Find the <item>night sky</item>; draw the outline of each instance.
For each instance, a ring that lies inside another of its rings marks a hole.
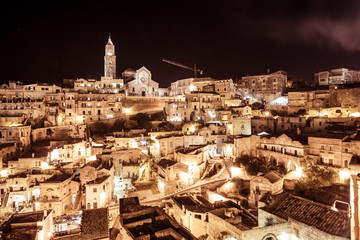
[[[313,81],[314,73],[318,71],[341,67],[352,69],[360,69],[360,2],[355,0],[351,1],[325,0],[235,1],[198,1],[194,0],[162,1],[133,1],[119,0],[117,1],[49,1],[45,2],[27,1],[11,1],[10,5],[2,7],[0,18],[1,42],[0,58],[2,83],[11,80],[19,80],[25,83],[42,82],[61,83],[63,78],[100,78],[104,70],[103,61],[105,45],[110,32],[116,48],[118,76],[127,68],[137,69],[145,65],[152,73],[152,78],[164,87],[176,80],[193,76],[193,72],[162,62],[162,57],[190,66],[195,63],[204,71],[204,75],[216,78],[240,78],[245,75],[256,75],[266,73],[267,69],[271,71],[283,70],[288,72],[288,78],[303,78],[308,81]]]

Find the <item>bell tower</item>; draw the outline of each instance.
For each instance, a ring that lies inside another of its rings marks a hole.
[[[107,77],[111,77],[116,78],[116,64],[115,47],[111,40],[110,33],[109,36],[108,41],[105,47],[104,67],[104,76]]]

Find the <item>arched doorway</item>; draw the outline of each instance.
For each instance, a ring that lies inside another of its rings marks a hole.
[[[141,91],[141,96],[146,96],[146,89],[145,88],[141,88],[140,93]]]

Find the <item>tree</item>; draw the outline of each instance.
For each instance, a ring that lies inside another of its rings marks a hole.
[[[264,109],[264,105],[259,102],[254,102],[251,106],[252,110],[255,110]]]
[[[151,115],[151,121],[163,121],[165,118],[164,112],[162,110],[161,112],[157,112]]]
[[[258,157],[249,155],[244,155],[236,159],[237,163],[242,165],[245,167],[246,171],[249,175],[256,175],[260,172],[265,174],[271,171],[275,171],[282,175],[286,173],[286,168],[282,165],[277,165],[275,161],[271,161],[263,156]]]
[[[130,120],[135,120],[138,124],[138,126],[142,128],[151,129],[152,126],[150,122],[149,123],[150,119],[150,118],[148,114],[142,113],[137,113],[137,114],[131,117],[130,116]]]
[[[317,188],[320,187],[330,186],[335,183],[338,178],[338,173],[336,172],[331,168],[327,166],[315,165],[316,164],[311,164],[307,166],[306,166],[303,171],[304,175],[296,184],[296,188],[299,189]]]
[[[172,131],[176,128],[175,127],[172,123],[168,122],[162,122],[162,123],[158,125],[158,128],[162,130],[163,131]]]
[[[94,134],[99,135],[104,135],[109,132],[109,126],[106,124],[102,122],[96,122],[94,123],[90,125],[89,125],[91,136],[96,135]]]
[[[113,131],[122,131],[124,129],[124,125],[125,121],[118,119],[114,122],[114,123],[112,127]]]
[[[300,109],[294,114],[297,116],[303,116],[307,114],[307,110],[305,109]]]
[[[139,126],[137,121],[135,120],[128,120],[124,123],[124,127],[127,129],[134,129],[138,127]]]

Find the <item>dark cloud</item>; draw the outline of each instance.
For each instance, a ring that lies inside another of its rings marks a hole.
[[[325,48],[331,50],[344,50],[350,52],[356,52],[360,51],[360,14],[353,16],[347,16],[340,19],[335,19],[328,17],[314,17],[307,19],[300,24],[297,29],[298,36],[303,40],[310,44],[315,44],[322,48]],[[360,9],[358,6],[357,8],[358,12]]]
[[[360,2],[356,1],[347,1],[343,2],[335,1],[314,1],[310,4],[305,2],[301,9],[285,8],[291,11],[285,12],[279,10],[258,18],[255,14],[247,17],[241,16],[240,22],[248,24],[248,28],[260,29],[256,31],[259,35],[276,41],[284,45],[301,45],[305,44],[317,47],[324,51],[337,51],[358,52],[360,48]]]

